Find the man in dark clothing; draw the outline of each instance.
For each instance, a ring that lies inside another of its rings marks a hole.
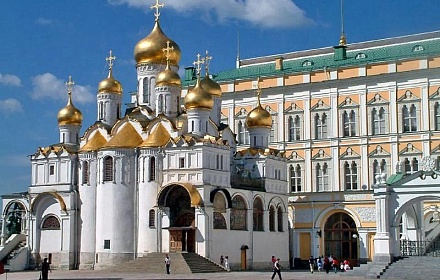
[[[273,280],[276,275],[277,274],[278,274],[279,280],[282,280],[281,273],[281,266],[279,262],[280,262],[280,260],[278,257],[275,263],[274,262],[273,274],[271,278]]]
[[[165,261],[166,270],[166,274],[170,274],[170,259],[168,254],[166,254]]]
[[[49,270],[51,273],[50,265],[47,258],[44,258],[41,269],[41,272],[42,280],[47,280],[48,278],[48,274]]]

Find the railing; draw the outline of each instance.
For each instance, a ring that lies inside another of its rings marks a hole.
[[[400,249],[401,255],[402,257],[413,256],[427,256],[440,257],[440,241],[417,241],[401,240],[400,245]]]

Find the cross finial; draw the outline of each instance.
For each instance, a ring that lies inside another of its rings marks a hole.
[[[162,49],[165,54],[167,61],[169,61],[169,59],[173,50],[174,50],[174,47],[172,46],[170,46],[170,42],[169,39],[166,43],[167,46],[165,46],[167,47]]]
[[[260,78],[261,77],[258,77],[257,82],[257,90],[256,92],[258,100],[258,103],[261,107],[260,103],[260,101],[262,86],[262,82]]]
[[[206,50],[205,55],[204,62],[205,60],[205,72],[207,73],[205,73],[207,77],[209,74],[209,67],[210,61],[211,61],[213,57],[211,56],[209,56],[209,54],[208,50]]]
[[[149,7],[152,9],[156,9],[155,14],[154,12],[155,17],[155,21],[158,21],[159,19],[160,14],[160,10],[159,9],[164,7],[164,4],[163,3],[159,3],[159,0],[156,0],[156,4]]]
[[[73,87],[75,83],[74,82],[72,79],[72,77],[73,76],[69,75],[69,79],[68,80],[65,84],[67,87],[69,96],[72,93]]]
[[[194,61],[193,64],[196,68],[197,74],[199,77],[200,75],[201,69],[201,65],[205,62],[205,58],[201,58],[201,55],[199,54],[197,54],[197,61]]]
[[[116,58],[117,57],[112,55],[112,50],[110,50],[109,53],[109,57],[106,57],[106,61],[108,61],[109,65],[109,70],[111,70],[113,65],[113,63]]]

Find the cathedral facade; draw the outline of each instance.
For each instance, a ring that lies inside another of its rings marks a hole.
[[[260,105],[261,88],[257,89],[258,95],[246,120],[252,141],[248,147],[237,152],[235,135],[229,126],[221,121],[222,92],[220,86],[208,76],[210,55],[197,57],[196,82],[182,97],[182,86],[178,71],[181,52],[178,44],[164,34],[159,23],[159,5],[155,4],[155,22],[151,33],[136,44],[134,54],[136,63],[138,91],[123,114],[122,102],[123,88],[112,72],[115,58],[111,52],[107,59],[109,67],[108,76],[97,85],[97,120],[81,134],[83,115],[74,105],[74,83],[70,76],[67,84],[67,105],[58,112],[59,142],[37,150],[31,157],[32,179],[28,192],[3,196],[5,219],[3,226],[2,245],[4,250],[24,244],[23,248],[14,251],[18,258],[9,259],[11,270],[35,267],[43,258],[48,257],[53,267],[63,269],[101,269],[155,252],[192,252],[217,261],[221,255],[228,256],[231,269],[247,269],[268,267],[271,254],[275,255],[287,263],[289,254],[288,244],[287,195],[287,160],[282,152],[268,147],[272,116]],[[205,64],[205,78],[200,76]]]

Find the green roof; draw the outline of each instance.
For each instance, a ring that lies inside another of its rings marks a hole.
[[[405,174],[401,173],[397,173],[392,175],[387,179],[386,184],[390,185],[394,183],[399,181],[405,177]]]
[[[242,67],[220,72],[212,77],[214,81],[221,82],[228,82],[236,80],[251,79],[262,77],[278,76],[313,72],[325,69],[330,70],[377,63],[382,62],[388,62],[415,58],[436,56],[440,55],[440,32],[432,32],[434,33],[419,34],[406,37],[396,38],[355,44],[347,46],[347,58],[342,60],[335,60],[333,48],[328,48],[277,55],[245,60],[242,61],[247,65]],[[275,60],[278,56],[284,58],[282,70],[275,70]],[[196,80],[193,80],[182,83],[186,86],[194,84]],[[424,49],[418,50],[413,49],[419,45]],[[363,58],[359,58],[358,54],[362,54]],[[252,65],[254,62],[259,64]],[[306,64],[309,66],[302,66]]]

